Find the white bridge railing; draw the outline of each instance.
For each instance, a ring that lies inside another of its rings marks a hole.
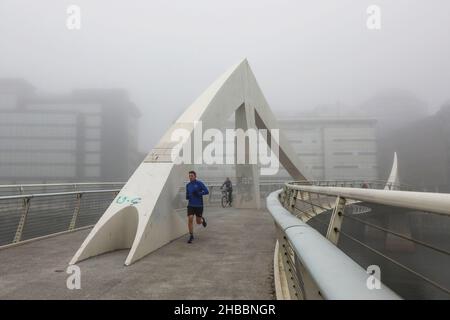
[[[98,220],[117,195],[123,186],[123,182],[92,182],[88,183],[61,183],[39,184],[0,185],[0,248],[8,247],[13,245],[92,227]],[[222,184],[218,181],[205,181],[211,195],[205,197],[205,206],[217,206],[221,201],[222,194],[220,188]],[[264,182],[260,183],[261,197],[265,197],[271,192],[281,187],[283,182]],[[185,210],[187,203],[185,199],[185,187],[180,187],[179,195],[174,204],[178,210]],[[235,188],[235,192],[240,192],[239,188]]]
[[[380,289],[372,288],[367,282],[378,280],[371,277],[360,264],[370,265],[370,260],[383,261],[383,273],[390,273],[385,269],[395,268],[406,274],[398,278],[414,279],[425,284],[419,286],[423,291],[432,292],[431,297],[448,299],[450,295],[449,284],[450,251],[447,242],[443,241],[438,244],[422,237],[414,237],[406,225],[402,221],[398,222],[397,217],[408,214],[415,215],[438,215],[440,219],[439,224],[444,237],[449,236],[441,226],[450,226],[450,194],[368,189],[366,183],[362,189],[360,183],[353,183],[353,187],[332,186],[332,182],[316,182],[305,181],[286,183],[283,189],[271,193],[267,199],[267,208],[274,219],[277,230],[277,251],[274,259],[277,284],[277,297],[283,299],[395,299],[400,297],[383,284]],[[423,263],[407,265],[403,259],[406,254],[409,261],[419,261],[423,258],[413,259],[414,255],[423,252],[416,248],[405,253],[397,254],[384,250],[383,246],[391,237],[427,250],[426,257],[430,258],[432,252],[440,265],[436,268],[431,261]],[[341,244],[343,240],[350,242],[359,247],[358,256],[365,250],[371,254],[372,258],[363,260],[359,264],[342,251]],[[364,234],[371,230],[383,233],[382,245],[372,243],[359,235]],[[363,226],[363,231],[356,235],[345,229],[344,220]],[[395,222],[388,226],[373,222],[380,212]],[[314,224],[322,226],[323,234],[310,226]],[[323,221],[326,215],[330,221]],[[425,228],[419,224],[418,228]]]
[[[87,228],[95,224],[102,214],[114,199],[121,189],[112,189],[84,190],[62,192],[32,193],[0,196],[0,248],[10,246],[15,244],[82,229]]]

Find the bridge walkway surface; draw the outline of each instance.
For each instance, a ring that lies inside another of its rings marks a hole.
[[[273,220],[266,210],[224,208],[206,208],[205,212],[208,222],[207,229],[196,225],[194,231],[196,238],[192,244],[186,244],[187,236],[176,239],[128,267],[123,264],[129,250],[120,250],[98,256],[78,263],[81,270],[81,290],[67,290],[66,281],[69,276],[66,271],[69,261],[90,231],[84,230],[36,241],[5,249],[0,250],[0,299],[274,299],[273,278],[273,259],[275,240],[275,230]]]

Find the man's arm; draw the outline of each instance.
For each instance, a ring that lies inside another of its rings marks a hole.
[[[207,188],[204,184],[205,183],[201,182],[201,195],[207,195],[209,194],[209,190]]]
[[[188,193],[188,187],[187,184],[185,188],[186,190],[186,200],[189,200]]]

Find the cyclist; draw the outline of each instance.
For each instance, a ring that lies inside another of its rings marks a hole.
[[[228,177],[227,177],[225,181],[222,185],[221,188],[225,190],[227,193],[228,197],[228,201],[231,205],[232,199],[232,183]]]

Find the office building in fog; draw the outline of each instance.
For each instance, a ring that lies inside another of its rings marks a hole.
[[[329,180],[354,179],[373,180],[378,179],[377,158],[376,120],[364,118],[336,117],[324,117],[312,118],[302,117],[298,119],[279,119],[280,128],[312,176],[315,180]],[[279,175],[283,179],[290,179],[288,174],[283,168]]]
[[[371,180],[378,180],[376,120],[367,118],[336,115],[331,116],[327,115],[321,116],[307,114],[287,119],[279,119],[278,122],[281,130],[309,172],[314,180],[348,180],[352,179]],[[231,165],[202,165],[196,167],[205,179],[211,181],[221,181],[225,176],[235,177],[235,167]],[[281,167],[279,173],[273,176],[260,176],[261,181],[285,181],[291,179],[286,170]],[[233,128],[234,126],[231,122],[226,128]]]
[[[60,95],[37,95],[32,85],[21,79],[0,79],[0,183],[60,182],[93,181],[125,181],[142,160],[142,155],[137,151],[139,111],[129,99],[125,91],[120,89],[100,90],[95,89],[75,90],[68,94]]]

